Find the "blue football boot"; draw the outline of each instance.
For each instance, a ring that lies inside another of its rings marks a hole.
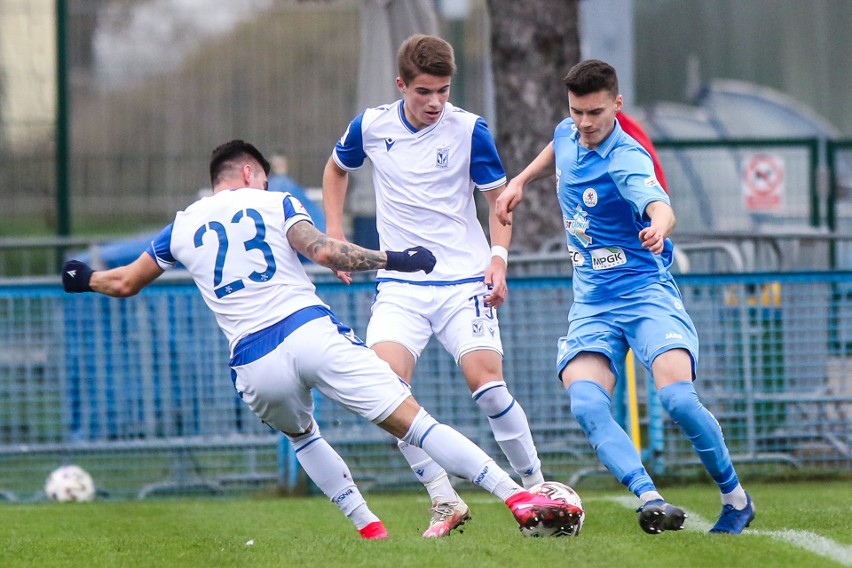
[[[714,533],[740,534],[747,527],[748,527],[755,517],[755,508],[750,495],[746,492],[747,504],[744,509],[735,509],[732,505],[728,504],[724,505],[721,514],[716,523],[709,532]]]

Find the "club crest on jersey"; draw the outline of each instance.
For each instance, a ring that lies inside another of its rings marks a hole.
[[[449,147],[443,147],[441,148],[437,148],[436,166],[440,168],[448,168],[449,152]]]
[[[563,217],[564,226],[566,231],[580,242],[585,248],[592,244],[592,238],[585,233],[589,227],[590,223],[587,217],[588,214],[582,209],[580,205],[577,205],[573,218]]]
[[[596,206],[598,202],[598,194],[594,188],[587,188],[583,193],[583,202],[586,206],[591,208]]]

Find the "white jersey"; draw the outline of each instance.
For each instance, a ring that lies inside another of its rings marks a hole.
[[[315,289],[286,237],[287,232],[296,222],[312,220],[301,203],[289,193],[270,192],[250,187],[220,192],[201,199],[177,214],[172,224],[163,229],[147,250],[161,268],[167,269],[179,262],[190,272],[207,305],[213,312],[232,349],[242,336],[264,329],[303,308],[310,306],[326,306],[316,294]]]
[[[382,250],[401,250],[421,244],[435,253],[437,263],[432,274],[379,270],[378,281],[394,280],[424,284],[445,284],[481,279],[491,259],[490,247],[477,217],[473,188],[485,191],[498,188],[506,183],[506,176],[492,137],[483,119],[447,103],[438,121],[418,131],[406,120],[401,100],[389,105],[367,109],[353,120],[335,148],[333,158],[337,165],[348,172],[360,168],[367,157],[371,161],[377,205],[377,228]]]

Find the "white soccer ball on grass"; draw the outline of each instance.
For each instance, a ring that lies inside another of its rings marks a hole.
[[[49,499],[56,502],[83,502],[92,501],[95,497],[95,487],[91,475],[78,465],[64,465],[54,470],[47,479],[45,485],[45,491]]]
[[[581,498],[575,490],[566,484],[554,481],[547,481],[527,489],[531,493],[541,495],[553,500],[571,504],[583,510]],[[545,527],[541,524],[533,527],[522,527],[521,532],[524,536],[537,538],[542,537],[555,537],[578,536],[582,528],[585,517],[584,511],[576,524]]]

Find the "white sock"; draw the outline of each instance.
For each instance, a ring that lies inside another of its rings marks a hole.
[[[525,488],[544,481],[541,471],[541,463],[534,444],[525,412],[509,392],[505,381],[492,381],[483,385],[472,393],[472,397],[480,408],[487,416],[496,440],[514,470],[520,475]]]
[[[378,517],[372,513],[365,502],[363,502],[346,515],[354,524],[357,530],[359,530],[374,522],[379,521]]]
[[[735,509],[740,510],[744,509],[747,505],[747,497],[744,488],[739,484],[729,493],[725,494],[721,494],[721,500],[723,505],[731,504]]]
[[[639,496],[640,501],[644,505],[650,501],[659,500],[664,500],[660,493],[656,491],[646,491]]]
[[[322,437],[315,423],[313,431],[294,438],[289,438],[299,463],[311,479],[336,506],[360,529],[379,519],[369,509],[353,480],[347,465],[337,453]]]
[[[444,502],[451,501],[458,501],[459,497],[450,483],[446,471],[437,464],[423,449],[408,443],[402,440],[398,440],[398,447],[418,479],[426,488],[432,501]]]
[[[422,408],[415,417],[409,430],[403,438],[407,443],[421,447],[441,466],[449,473],[469,480],[490,492],[502,500],[521,489],[503,470],[476,445],[461,434],[447,425],[439,423]]]
[[[430,497],[433,502],[462,502],[462,500],[451,484],[445,471],[442,476],[431,482],[424,484],[428,492]]]

